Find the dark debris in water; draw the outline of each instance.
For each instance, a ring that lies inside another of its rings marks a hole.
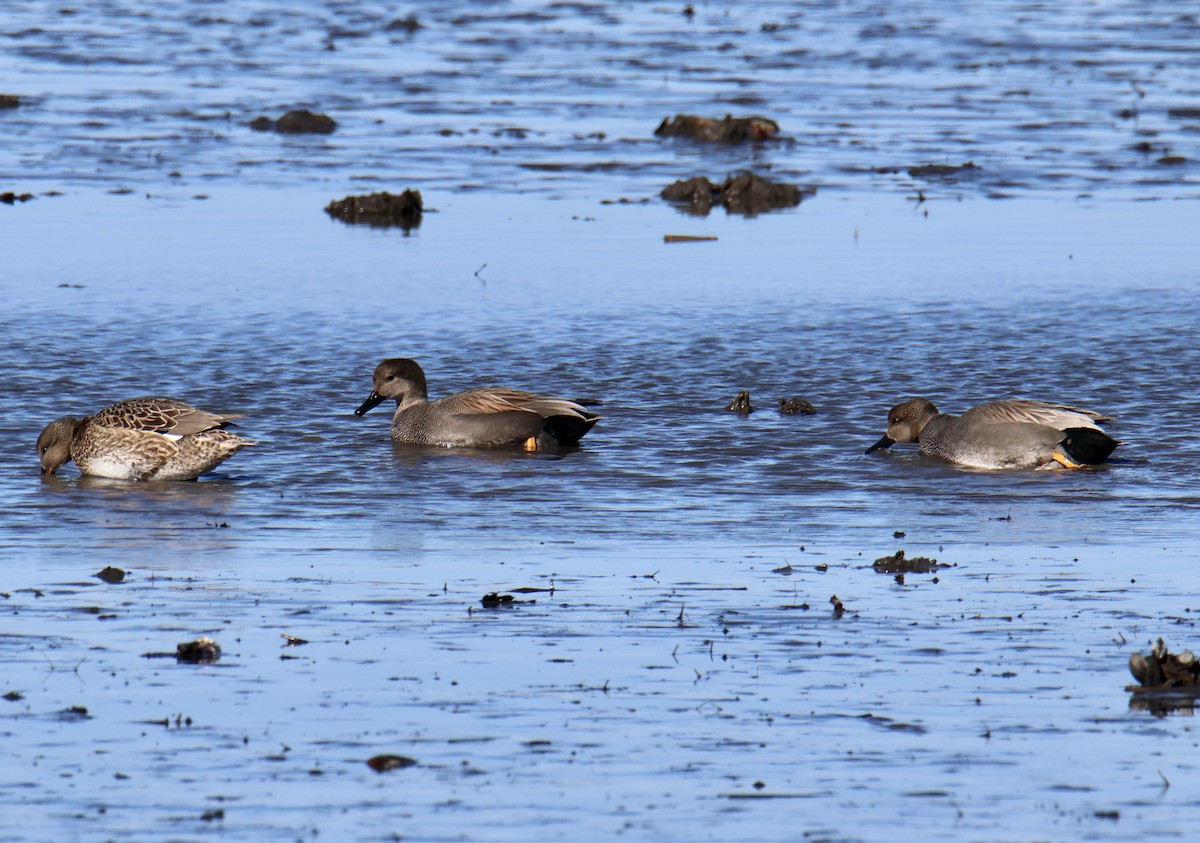
[[[417,764],[416,760],[403,756],[388,754],[381,754],[368,759],[366,763],[374,770],[379,773],[389,772],[389,771],[408,768]]]
[[[415,13],[410,13],[406,17],[400,18],[394,18],[383,28],[388,32],[403,32],[412,34],[422,27]]]
[[[752,216],[768,211],[798,206],[804,197],[815,195],[816,188],[802,188],[791,184],[772,182],[753,173],[746,172],[728,176],[719,186],[703,176],[678,181],[663,189],[660,194],[663,199],[680,205],[690,212],[700,215],[707,215],[714,205],[724,206],[728,213]]]
[[[485,594],[480,601],[482,607],[491,609],[498,608],[504,608],[525,603],[535,603],[537,600],[516,600],[512,594],[493,592]],[[552,591],[552,589],[514,589],[523,593],[527,591]]]
[[[935,164],[918,165],[908,169],[908,174],[914,178],[939,181],[954,182],[962,177],[972,175],[981,168],[969,161],[962,164],[955,165]]]
[[[178,661],[190,663],[209,663],[217,661],[221,654],[221,647],[211,638],[204,636],[192,641],[178,643],[175,655]]]
[[[125,578],[126,572],[118,568],[107,566],[105,568],[93,575],[106,583],[111,584],[121,583]]]
[[[12,205],[18,202],[25,203],[35,198],[33,194],[29,193],[18,194],[10,191],[0,193],[0,203]]]
[[[780,399],[778,408],[780,413],[786,415],[809,415],[816,414],[817,410],[810,402],[803,398],[799,397],[795,397],[790,399]]]
[[[727,411],[747,415],[755,411],[750,401],[750,395],[748,391],[741,391],[725,409]]]
[[[7,94],[0,94],[0,109],[12,109],[17,108],[21,105],[21,101],[19,95]]]
[[[904,550],[897,550],[895,554],[876,559],[872,567],[877,573],[892,574],[919,573],[933,573],[940,569],[952,567],[949,563],[940,563],[935,559],[924,557],[907,558]]]
[[[740,143],[747,140],[754,141],[764,141],[772,138],[779,133],[779,125],[773,120],[761,116],[739,117],[728,115],[720,119],[708,118],[692,115],[678,114],[673,118],[665,118],[655,130],[654,135],[662,137],[683,137],[703,142],[722,143]]]
[[[272,131],[282,134],[329,134],[335,131],[338,123],[327,115],[313,112],[306,109],[290,110],[276,120],[265,116],[261,116],[250,122],[250,128],[256,131]]]
[[[64,722],[79,722],[93,719],[87,708],[83,706],[72,706],[59,711],[56,715],[57,719]]]
[[[332,217],[350,224],[363,224],[375,227],[398,227],[407,230],[420,226],[423,212],[423,201],[419,191],[407,189],[400,195],[383,192],[366,195],[352,195],[339,200],[331,201],[324,210]]]

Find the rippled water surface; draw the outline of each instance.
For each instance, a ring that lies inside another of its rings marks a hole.
[[[0,84],[22,104],[0,112],[0,189],[36,196],[0,209],[6,268],[0,276],[0,553],[7,563],[0,579],[4,840],[590,840],[1187,840],[1200,822],[1194,723],[1185,711],[1156,716],[1130,703],[1127,658],[1162,636],[1175,651],[1195,646],[1198,483],[1196,160],[1200,101],[1199,20],[1173,5],[986,3],[693,4],[523,3],[442,4],[437,11],[334,2],[280,5],[184,3],[0,6]],[[919,458],[911,446],[868,456],[893,402],[918,393],[956,413],[981,400],[1020,395],[1067,401],[1109,412],[1122,445],[1111,465],[1089,472],[972,472]],[[134,484],[38,473],[32,443],[47,420],[151,392],[246,415],[238,431],[258,442],[197,483]],[[401,354],[423,361],[434,395],[496,383],[588,399],[604,417],[579,450],[558,456],[393,448],[385,408],[355,419],[377,360]],[[745,169],[819,189],[797,208],[755,217],[681,215],[656,197],[673,179]],[[758,113],[780,121],[782,140],[729,148],[655,139],[658,121],[676,113]],[[409,233],[333,223],[321,208],[347,193],[420,188],[428,213]],[[298,106],[328,113],[340,122],[330,136],[279,137],[245,124]],[[897,581],[870,563],[901,548],[950,566]],[[224,648],[216,664],[191,666],[162,655],[204,634]],[[913,165],[970,163],[969,178],[915,179]],[[377,774],[365,761],[384,752],[413,758],[415,766]],[[801,395],[819,409],[814,416],[780,416],[777,401]],[[758,409],[744,418],[722,409],[743,389]],[[119,585],[92,576],[107,565],[128,572]],[[663,243],[664,234],[706,235],[715,242]],[[481,597],[513,593],[513,605],[485,609]],[[414,11],[421,27],[387,26]]]

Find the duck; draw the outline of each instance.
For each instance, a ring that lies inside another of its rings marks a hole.
[[[395,399],[396,407],[391,426],[391,440],[401,444],[475,448],[518,447],[530,452],[576,446],[601,417],[575,401],[502,387],[485,387],[472,389],[429,401],[425,372],[415,360],[408,358],[388,358],[379,363],[373,371],[373,388],[368,397],[353,413],[359,418],[387,399]]]
[[[1101,430],[1099,423],[1111,421],[1102,414],[1062,404],[1025,399],[1011,399],[980,404],[957,416],[941,413],[929,399],[918,397],[897,404],[889,410],[887,433],[865,452],[869,454],[900,442],[918,442],[921,454],[937,457],[957,465],[982,469],[1029,468],[1082,468],[1104,463],[1120,443]]]
[[[115,403],[88,417],[64,416],[48,424],[38,437],[36,447],[43,475],[53,475],[65,463],[73,460],[83,475],[124,480],[193,480],[210,471],[243,448],[256,444],[224,428],[245,414],[219,414],[198,409],[180,400],[162,397],[139,397]]]

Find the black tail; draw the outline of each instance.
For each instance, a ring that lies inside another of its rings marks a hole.
[[[1101,431],[1093,428],[1069,428],[1063,431],[1066,436],[1058,446],[1077,464],[1095,465],[1105,462],[1120,443]]]
[[[544,432],[554,439],[559,446],[577,446],[580,440],[595,424],[601,418],[597,415],[589,414],[587,418],[570,415],[558,415],[547,418],[544,428]]]

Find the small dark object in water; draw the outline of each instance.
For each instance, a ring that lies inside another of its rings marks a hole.
[[[203,813],[200,818],[202,821],[209,822],[219,820],[223,820],[225,817],[225,813],[223,809],[211,809]]]
[[[329,203],[324,210],[332,217],[351,224],[365,224],[376,227],[396,226],[406,230],[420,226],[423,209],[423,201],[419,191],[408,189],[398,195],[382,192],[367,195],[352,195]]]
[[[306,109],[300,109],[287,112],[277,120],[273,120],[265,116],[258,117],[249,124],[252,129],[258,131],[273,131],[283,134],[330,134],[336,129],[337,123],[327,115],[312,112]]]
[[[18,691],[11,691],[4,694],[2,698],[7,701],[14,702],[24,699],[24,695]]]
[[[421,26],[415,13],[411,13],[403,18],[396,18],[390,21],[385,27],[385,31],[391,32],[402,31],[410,34],[418,30]]]
[[[720,186],[703,176],[678,181],[661,190],[660,196],[665,200],[690,206],[690,211],[699,215],[707,215],[715,204],[724,206],[728,213],[742,214],[750,216],[771,210],[793,207],[799,204],[805,195],[813,195],[816,190],[809,188],[802,189],[794,185],[771,182],[757,175],[748,172],[728,176]]]
[[[309,643],[309,641],[305,639],[289,635],[285,633],[280,633],[281,637],[285,640],[285,646],[301,646]]]
[[[178,661],[193,663],[210,663],[216,661],[221,656],[221,647],[212,639],[205,636],[189,642],[182,642],[177,645],[176,657]]]
[[[947,564],[943,564],[932,558],[922,557],[906,558],[904,550],[898,550],[894,555],[882,557],[875,560],[873,567],[876,572],[889,574],[904,573],[931,573],[941,568],[951,567]]]
[[[19,96],[8,94],[0,94],[0,109],[11,109],[19,107],[21,103]]]
[[[32,193],[17,194],[13,192],[4,192],[0,194],[0,202],[10,205],[20,202],[24,203],[33,199],[34,197]]]
[[[511,606],[514,602],[514,597],[510,594],[501,594],[493,592],[484,595],[481,599],[481,604],[486,608],[495,608],[503,606]]]
[[[752,413],[754,409],[750,402],[750,395],[748,391],[740,391],[736,397],[725,409],[726,411],[739,413],[745,415]]]
[[[122,582],[126,575],[125,571],[111,566],[107,566],[94,575],[105,583],[114,584]]]
[[[960,165],[927,164],[915,166],[908,169],[908,174],[914,178],[918,178],[951,181],[956,181],[958,177],[980,168],[971,161]]]
[[[1200,685],[1200,662],[1191,651],[1175,654],[1169,653],[1163,639],[1159,638],[1151,652],[1145,655],[1138,653],[1131,655],[1129,659],[1129,668],[1132,675],[1138,682],[1140,687],[1132,690],[1159,690]]]
[[[780,399],[779,406],[779,411],[781,414],[790,415],[796,414],[807,415],[815,414],[817,412],[814,406],[806,400],[799,397],[789,399]]]
[[[734,118],[731,114],[721,119],[707,118],[694,115],[677,114],[673,119],[664,119],[656,129],[654,134],[661,137],[684,137],[699,141],[721,143],[739,143],[746,140],[759,141],[767,140],[775,136],[779,131],[779,124],[768,118],[756,116]]]
[[[1167,114],[1170,119],[1180,119],[1185,120],[1196,119],[1200,119],[1200,107],[1179,107],[1177,108],[1169,108]]]
[[[418,763],[413,759],[402,756],[387,754],[381,754],[371,758],[366,762],[371,768],[377,772],[382,773],[398,769],[402,769],[416,765]]]
[[[833,606],[833,618],[841,618],[845,612],[845,606],[836,595],[832,595],[829,601]]]
[[[904,538],[907,534],[903,531],[898,530],[893,532],[893,538],[898,539]]]

